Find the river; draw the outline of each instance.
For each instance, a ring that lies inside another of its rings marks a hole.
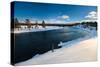
[[[42,54],[50,50],[52,50],[52,45],[53,47],[53,49],[58,49],[62,47],[57,45],[61,42],[66,42],[77,39],[77,38],[81,38],[85,36],[86,34],[87,33],[77,28],[71,27],[67,27],[65,28],[54,30],[42,31],[38,32],[40,31],[36,32],[32,32],[22,33],[16,33],[18,34],[12,33],[12,35],[11,33],[12,37],[16,37],[14,39],[13,47],[11,48],[14,48],[14,54],[12,56],[12,61],[13,59],[12,63],[15,63],[13,64],[27,60],[31,58],[37,54]]]

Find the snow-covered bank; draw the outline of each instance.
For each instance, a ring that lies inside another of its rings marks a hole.
[[[13,29],[15,30],[10,32],[12,33],[21,33],[30,32],[34,32],[43,31],[54,30],[64,28],[62,27],[52,26],[48,26],[45,28],[44,28],[40,26],[37,28],[33,28],[35,27],[28,29],[30,28],[26,28],[26,29],[23,27],[22,27],[18,29],[19,28]]]
[[[20,63],[15,64],[16,66],[27,65],[40,64],[44,64],[59,63],[73,62],[77,62],[92,61],[96,61],[97,59],[97,55],[96,57],[97,53],[96,55],[97,51],[97,38],[95,38],[97,37],[93,38],[79,42],[74,45],[71,46],[67,48],[63,47],[59,49],[54,50],[54,52],[49,51],[49,52],[46,53],[41,55],[37,55],[31,59],[28,60]]]

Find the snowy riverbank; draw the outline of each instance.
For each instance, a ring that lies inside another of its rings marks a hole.
[[[44,28],[40,26],[37,28],[29,28],[31,29],[26,28],[26,29],[22,27],[23,28],[17,29],[19,28],[13,29],[15,30],[10,33],[19,33],[32,32],[45,31],[51,30],[55,30],[63,28],[63,27],[51,26],[47,26],[49,27]]]
[[[31,59],[28,60],[14,65],[17,65],[15,66],[26,65],[41,64],[46,64],[59,63],[74,62],[79,62],[92,61],[96,61],[97,59],[97,55],[96,57],[97,53],[96,55],[97,51],[97,38],[93,38],[83,41],[79,42],[72,46],[67,48],[63,47],[64,48],[54,50],[54,52],[52,52],[50,51],[42,55],[37,55]]]

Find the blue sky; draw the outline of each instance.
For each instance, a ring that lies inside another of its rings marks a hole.
[[[92,11],[92,15],[94,11],[94,15],[97,11],[97,7],[95,6],[85,6],[75,5],[61,4],[60,5],[56,4],[50,4],[46,3],[48,4],[44,3],[46,4],[39,3],[25,2],[15,2],[14,9],[14,18],[19,18],[17,19],[22,21],[26,19],[29,19],[34,21],[35,20],[40,20],[38,21],[45,20],[49,22],[50,21],[60,21],[69,22],[80,21],[86,19],[86,16],[90,17],[88,16],[89,14],[90,13],[91,15],[90,11],[91,13]],[[93,14],[92,16],[94,16]]]

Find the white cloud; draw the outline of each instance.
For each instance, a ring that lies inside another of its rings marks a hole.
[[[64,20],[52,19],[48,19],[50,20],[46,20],[46,23],[50,23],[53,24],[51,23],[60,24],[64,24],[68,23]]]
[[[69,23],[65,20],[69,20],[69,16],[67,15],[63,15],[59,16],[53,19],[54,18],[46,20],[46,23],[52,23],[50,24],[55,23],[60,24],[64,24]]]
[[[60,19],[66,20],[69,19],[69,16],[67,15],[61,15],[63,16],[58,16],[59,20]]]
[[[87,16],[85,16],[86,19],[97,20],[97,12],[96,11],[93,11],[89,12]]]
[[[68,19],[70,17],[66,15],[63,15],[62,18],[64,19]]]

